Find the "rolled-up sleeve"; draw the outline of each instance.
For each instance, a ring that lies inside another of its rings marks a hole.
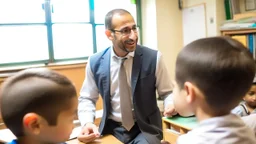
[[[170,76],[169,76],[167,68],[162,57],[161,51],[160,53],[159,50],[157,56],[156,73],[156,86],[159,97],[163,98],[164,100],[164,104],[165,108],[168,104],[173,104],[172,93],[172,88],[173,90],[171,79],[170,81]]]
[[[90,59],[89,59],[85,69],[86,73],[84,82],[80,91],[80,95],[78,99],[79,100],[78,109],[78,117],[81,124],[83,127],[86,123],[93,122],[94,122],[95,117],[96,103],[99,97],[99,92],[94,79],[94,76],[91,70],[90,63]]]

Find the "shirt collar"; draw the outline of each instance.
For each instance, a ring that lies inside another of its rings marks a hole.
[[[120,57],[115,54],[113,46],[111,46],[111,57],[120,58],[122,57]],[[130,57],[134,57],[134,53],[136,52],[132,51],[134,52],[130,52],[124,57],[127,58],[129,59]]]

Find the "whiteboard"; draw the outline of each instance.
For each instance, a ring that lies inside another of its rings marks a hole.
[[[205,5],[203,4],[195,6],[192,7],[186,8],[185,7],[182,11],[183,27],[183,44],[184,46],[193,41],[198,39],[206,37],[206,26]]]

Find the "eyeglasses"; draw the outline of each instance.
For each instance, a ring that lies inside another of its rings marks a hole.
[[[124,36],[130,35],[132,30],[134,33],[137,33],[137,27],[133,27],[131,28],[125,27],[127,28],[124,28],[120,30],[109,29],[113,32],[119,32]]]

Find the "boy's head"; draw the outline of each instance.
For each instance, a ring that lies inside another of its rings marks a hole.
[[[245,95],[243,99],[250,108],[256,108],[256,76],[253,81],[253,83],[250,88],[249,90]]]
[[[56,143],[61,142],[68,140],[73,128],[73,119],[76,114],[77,106],[77,101],[76,92],[75,88],[69,79],[64,76],[57,73],[51,70],[44,68],[37,68],[33,69],[29,69],[21,71],[6,79],[6,80],[2,85],[0,91],[0,97],[1,103],[0,107],[3,120],[8,128],[18,137],[31,137],[39,141]]]
[[[245,47],[239,42],[228,37],[213,37],[211,38],[205,38],[194,41],[183,48],[178,55],[176,63],[176,67],[174,89],[174,101],[175,107],[180,114],[184,116],[188,116],[194,114],[198,109],[213,116],[228,114],[233,107],[235,107],[250,87],[254,77],[255,71],[255,64],[251,54],[246,47]]]

